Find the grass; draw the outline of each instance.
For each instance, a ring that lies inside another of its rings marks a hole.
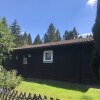
[[[92,87],[88,85],[86,85],[71,83],[61,82],[51,81],[41,80],[36,79],[32,80],[22,81],[20,85],[17,88],[16,86],[16,90],[20,91],[19,92],[23,91],[21,92],[26,92],[28,94],[29,92],[33,94],[38,94],[36,95],[41,94],[43,96],[45,95],[49,97],[52,97],[57,98],[61,100],[100,100],[100,89],[95,87]]]

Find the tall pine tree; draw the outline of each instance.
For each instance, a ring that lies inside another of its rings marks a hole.
[[[56,30],[52,22],[49,26],[49,27],[46,34],[44,35],[48,37],[47,39],[46,37],[47,41],[48,42],[53,42],[57,41],[56,33],[55,30]]]
[[[76,27],[74,27],[72,31],[73,33],[73,37],[74,39],[78,38],[78,34],[79,35],[76,29]]]
[[[20,35],[20,30],[21,32],[20,27],[19,25],[18,25],[16,20],[14,20],[14,21],[10,27],[11,29],[11,33],[15,35]]]
[[[4,26],[8,28],[8,24],[6,18],[4,16],[1,21]]]
[[[37,45],[38,44],[42,44],[42,42],[40,38],[40,35],[38,34],[35,39],[33,43],[33,44]]]
[[[32,45],[32,39],[30,33],[28,35],[28,45]]]
[[[14,42],[17,48],[18,47],[22,46],[22,38],[20,32],[20,26],[18,25],[16,20],[15,20],[10,27],[11,31],[11,32],[14,36],[15,38]]]
[[[23,44],[21,45],[25,46],[28,45],[28,36],[26,32],[25,31],[22,37],[23,39],[22,40]]]
[[[49,41],[47,33],[45,33],[44,36],[44,43],[48,43]]]
[[[59,30],[57,28],[56,34],[56,38],[57,40],[55,41],[61,41],[61,36]]]

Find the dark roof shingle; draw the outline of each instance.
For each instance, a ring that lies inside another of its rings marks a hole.
[[[72,44],[85,43],[89,42],[93,42],[94,39],[92,38],[81,38],[77,39],[65,40],[58,42],[53,42],[47,43],[36,45],[29,45],[21,47],[15,48],[13,49],[16,50],[24,49],[37,48],[47,47],[56,46],[67,45]]]

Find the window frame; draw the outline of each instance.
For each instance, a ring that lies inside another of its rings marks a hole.
[[[43,63],[53,63],[53,50],[45,50],[47,51],[43,51]],[[49,60],[46,59],[46,53],[50,53],[51,57],[51,59]]]

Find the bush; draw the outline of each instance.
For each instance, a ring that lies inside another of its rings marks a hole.
[[[21,76],[17,76],[17,74],[16,70],[7,71],[3,68],[0,68],[0,87],[4,87],[13,89],[14,88],[19,85],[22,80],[23,80]]]

